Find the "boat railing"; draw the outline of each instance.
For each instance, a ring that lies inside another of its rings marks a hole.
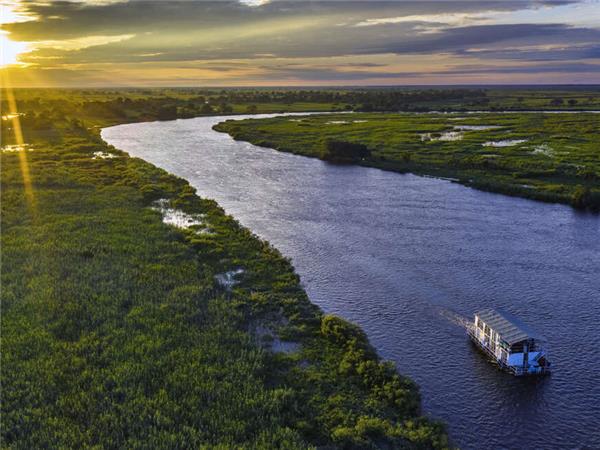
[[[478,347],[484,351],[492,360],[496,364],[503,369],[516,376],[527,376],[532,375],[547,374],[551,373],[550,364],[547,359],[547,353],[543,346],[537,343],[530,348],[528,353],[539,352],[539,355],[536,361],[542,356],[546,362],[542,365],[533,365],[531,359],[526,367],[510,365],[508,363],[509,348],[500,344],[503,350],[498,357],[492,346],[496,341],[491,341],[490,336],[477,331],[480,330],[475,324],[467,324],[466,329],[467,333]]]

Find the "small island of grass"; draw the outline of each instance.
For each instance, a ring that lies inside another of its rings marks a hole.
[[[499,113],[490,111],[486,113],[423,114],[413,113],[363,113],[332,115],[313,115],[291,120],[286,117],[223,122],[216,125],[215,130],[228,133],[235,139],[292,153],[319,158],[333,162],[352,163],[404,173],[409,172],[452,179],[474,188],[543,201],[565,203],[580,209],[600,211],[600,113]]]

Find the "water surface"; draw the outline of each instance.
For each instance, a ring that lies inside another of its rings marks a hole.
[[[190,181],[202,196],[214,199],[242,223],[291,258],[312,301],[328,312],[337,314],[361,325],[381,355],[395,362],[401,372],[410,375],[421,387],[425,412],[448,423],[452,440],[463,449],[535,448],[550,449],[600,449],[600,385],[597,363],[600,335],[600,218],[571,208],[478,191],[448,181],[387,172],[372,168],[337,166],[232,140],[228,135],[213,131],[211,126],[227,118],[207,117],[183,120],[122,125],[103,130],[102,137],[115,146]],[[478,308],[501,307],[517,315],[547,337],[555,372],[549,377],[538,379],[518,379],[498,371],[480,355],[465,337],[463,325]]]

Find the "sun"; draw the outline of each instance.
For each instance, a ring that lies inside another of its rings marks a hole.
[[[19,42],[10,40],[5,32],[0,32],[0,67],[4,67],[10,65],[19,64],[19,55],[27,51],[28,49],[28,44],[25,42]]]

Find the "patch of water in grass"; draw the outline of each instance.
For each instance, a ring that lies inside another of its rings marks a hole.
[[[230,290],[234,286],[240,282],[236,277],[241,274],[244,273],[244,269],[240,268],[218,274],[214,277],[221,287],[225,288],[226,290]]]
[[[534,150],[531,152],[534,154],[541,155],[549,157],[554,157],[555,155],[555,151],[547,144],[542,144],[534,147]]]
[[[92,159],[112,159],[117,157],[117,155],[110,153],[101,151],[97,151],[93,153],[93,155]]]
[[[332,121],[327,121],[326,124],[346,124],[361,123],[365,123],[369,121],[367,120],[330,120]]]
[[[444,131],[446,132],[434,133],[423,133],[419,135],[422,141],[458,141],[463,139],[464,133],[460,131]]]
[[[502,126],[496,125],[457,125],[453,127],[455,130],[466,131],[482,131],[496,129],[502,128]]]
[[[33,151],[33,148],[28,144],[24,144],[18,145],[20,144],[16,144],[12,145],[5,145],[1,147],[1,151],[4,152],[8,153],[13,152],[18,152],[27,150],[28,151]]]
[[[281,353],[290,354],[298,352],[301,347],[300,343],[295,341],[283,340],[277,336],[277,333],[264,324],[259,324],[252,330],[255,336],[258,338],[259,344],[264,350],[269,350],[274,353]]]
[[[506,147],[518,145],[527,142],[527,139],[505,139],[507,140],[493,141],[489,141],[482,144],[482,146],[487,147]]]
[[[181,210],[176,209],[169,207],[169,201],[165,199],[162,199],[155,202],[155,206],[151,208],[158,211],[162,214],[162,219],[163,223],[177,227],[177,228],[188,229],[193,226],[205,226],[205,216],[201,214],[189,214]],[[209,229],[204,228],[195,231],[199,234],[204,234],[211,233]]]

